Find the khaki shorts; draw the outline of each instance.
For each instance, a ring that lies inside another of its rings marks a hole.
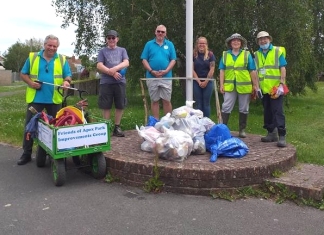
[[[162,80],[151,80],[153,81],[147,80],[146,82],[148,89],[151,101],[155,102],[160,100],[161,99],[169,101],[171,100],[172,88],[172,80],[166,80],[160,79]]]

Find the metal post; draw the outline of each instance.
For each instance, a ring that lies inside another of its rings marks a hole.
[[[188,78],[192,78],[193,76],[192,69],[193,71],[193,59],[192,61],[193,55],[193,0],[186,0],[186,77]],[[193,80],[191,79],[187,79],[186,82],[186,100],[191,101],[193,100]]]

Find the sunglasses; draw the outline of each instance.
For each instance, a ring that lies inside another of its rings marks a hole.
[[[158,30],[155,32],[164,34],[166,32],[164,31]]]
[[[114,37],[107,37],[108,40],[115,40],[116,37],[112,36]]]
[[[48,73],[49,72],[48,65],[46,65],[45,68],[46,73]]]

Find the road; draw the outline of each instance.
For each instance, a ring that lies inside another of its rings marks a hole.
[[[108,184],[101,180],[95,180],[89,175],[80,170],[75,169],[67,171],[67,180],[63,187],[55,187],[52,182],[49,164],[44,168],[37,168],[34,160],[23,167],[15,164],[23,150],[0,144],[0,234],[7,235],[45,235],[57,234],[68,235],[108,234],[113,235],[133,235],[160,234],[177,235],[184,234],[188,235],[203,234],[239,235],[254,234],[272,235],[276,234],[291,235],[303,235],[307,234],[318,235],[324,235],[324,212],[313,208],[298,206],[292,203],[277,204],[270,200],[254,199],[240,200],[230,202],[223,200],[214,200],[209,197],[182,195],[164,193],[158,194],[148,194],[138,188],[124,186],[118,183]]]

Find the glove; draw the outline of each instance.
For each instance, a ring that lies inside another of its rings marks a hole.
[[[278,97],[282,95],[284,95],[284,89],[283,84],[280,84],[277,90],[276,95]]]
[[[260,100],[261,98],[262,100],[263,96],[261,89],[258,89],[257,92],[257,96]]]

